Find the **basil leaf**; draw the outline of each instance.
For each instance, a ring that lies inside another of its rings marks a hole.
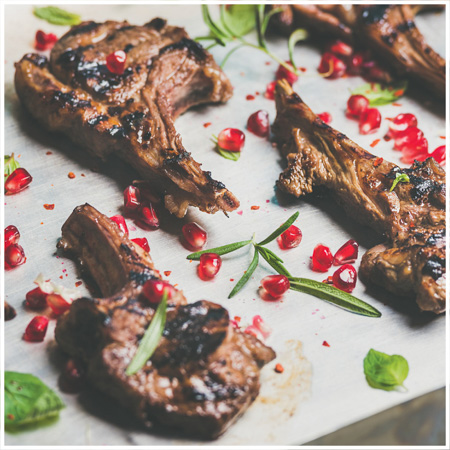
[[[254,272],[258,264],[259,258],[257,249],[255,249],[254,257],[253,258],[247,270],[238,282],[230,293],[228,297],[229,299],[231,298],[240,291],[250,278]]]
[[[382,389],[388,391],[394,390],[398,387],[404,387],[402,382],[407,378],[409,371],[409,365],[405,358],[399,355],[390,355],[371,349],[370,349],[364,360],[364,372],[367,381],[370,386],[377,389]]]
[[[310,279],[302,278],[289,278],[290,284],[290,289],[300,292],[306,293],[327,301],[349,311],[370,317],[380,317],[381,313],[376,309],[367,303],[353,296],[330,285]]]
[[[45,20],[51,24],[60,25],[77,25],[81,22],[81,18],[78,14],[71,13],[57,7],[53,6],[48,6],[46,7],[40,7],[34,8],[34,15],[39,18]]]
[[[296,73],[298,72],[297,67],[295,63],[293,54],[294,52],[294,48],[297,42],[307,39],[308,35],[307,31],[303,29],[298,29],[293,32],[290,35],[288,43],[289,57],[293,68]]]
[[[288,271],[282,264],[279,260],[279,258],[274,255],[269,249],[262,247],[257,246],[257,249],[260,253],[263,258],[268,262],[270,266],[276,270],[276,272],[287,277],[291,277],[291,275]]]
[[[364,95],[369,101],[370,106],[382,106],[394,102],[403,96],[408,86],[407,80],[404,80],[385,87],[378,83],[368,83],[358,87],[351,92],[352,95]]]
[[[224,27],[230,31],[232,35],[239,38],[251,32],[256,27],[255,9],[255,5],[237,4],[226,5],[222,5],[221,10],[221,20]]]
[[[18,161],[14,158],[14,154],[13,152],[10,156],[6,155],[4,157],[4,170],[5,182],[8,176],[13,173],[16,169],[20,167],[20,165]]]
[[[56,416],[65,405],[57,394],[43,383],[40,379],[30,374],[26,374],[17,372],[12,372],[6,371],[4,379],[5,401],[5,421],[6,429],[14,429],[23,425],[38,422],[51,417]]]
[[[167,305],[167,293],[165,290],[162,299],[146,331],[132,360],[125,371],[126,375],[132,375],[139,371],[146,363],[150,359],[158,345],[163,333],[166,321]]]
[[[410,179],[408,175],[403,173],[397,173],[396,176],[395,180],[394,180],[392,185],[389,191],[392,192],[395,188],[399,182],[405,183],[409,183],[410,181]]]
[[[223,255],[232,252],[236,250],[252,243],[252,240],[248,240],[246,241],[242,241],[222,246],[193,253],[188,255],[185,259],[194,260],[199,260],[201,255],[207,253],[215,253],[218,255]]]
[[[295,221],[298,217],[299,216],[299,212],[298,211],[295,213],[284,223],[276,230],[265,239],[257,244],[259,246],[265,245],[275,239],[290,227]]]
[[[228,159],[234,161],[238,161],[241,155],[241,152],[233,152],[224,150],[218,146],[217,147],[217,151],[220,155],[226,159]]]

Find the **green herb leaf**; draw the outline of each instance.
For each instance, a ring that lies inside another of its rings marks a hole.
[[[14,154],[13,152],[10,156],[6,155],[4,157],[4,170],[5,182],[8,176],[12,173],[18,168],[20,167],[20,165],[18,161],[14,159]]]
[[[272,233],[265,239],[257,244],[259,246],[265,245],[275,239],[290,227],[295,221],[298,217],[299,216],[299,212],[298,211],[295,213],[284,223],[276,230]]]
[[[410,181],[409,177],[407,174],[401,173],[397,173],[396,176],[395,180],[394,180],[389,192],[392,192],[395,188],[399,182],[405,183],[409,183]]]
[[[48,387],[38,378],[30,374],[6,371],[4,379],[5,399],[5,421],[6,429],[12,430],[27,424],[35,423],[51,417],[56,416],[65,405],[56,393]]]
[[[271,267],[275,269],[277,273],[290,277],[292,276],[288,271],[283,265],[282,262],[278,256],[276,255],[270,250],[264,247],[258,246],[256,246],[256,248],[264,259],[268,262]]]
[[[250,278],[254,272],[258,264],[259,258],[259,254],[256,248],[255,247],[255,251],[254,256],[247,270],[238,282],[230,293],[228,297],[229,299],[231,298],[240,291]]]
[[[81,18],[79,15],[71,13],[57,7],[53,6],[48,6],[46,7],[40,7],[34,8],[34,15],[39,18],[45,20],[51,24],[60,25],[77,25],[81,22]]]
[[[244,36],[252,31],[256,27],[255,9],[255,5],[237,4],[226,5],[222,5],[221,10],[221,19],[223,26],[231,32],[233,36],[238,37]]]
[[[376,309],[367,303],[353,296],[330,285],[310,279],[302,278],[289,278],[290,284],[290,289],[300,292],[306,293],[327,301],[349,311],[370,317],[380,317],[381,313]]]
[[[218,255],[223,255],[232,252],[236,250],[252,243],[252,240],[245,240],[247,241],[242,241],[222,246],[201,251],[190,254],[185,259],[194,260],[199,260],[201,255],[207,253],[215,253]]]
[[[369,385],[374,388],[389,391],[393,390],[399,387],[404,387],[402,382],[407,378],[409,371],[409,365],[405,358],[399,355],[390,355],[371,349],[370,349],[364,360],[364,374]]]
[[[218,146],[216,146],[216,149],[219,154],[226,159],[228,159],[234,161],[238,161],[241,155],[241,152],[236,152],[228,151],[224,150]]]
[[[307,39],[308,35],[307,31],[303,29],[298,29],[291,33],[288,43],[289,56],[291,63],[295,71],[298,72],[297,67],[295,63],[293,54],[294,52],[295,45],[300,41]]]
[[[382,106],[394,102],[403,96],[408,86],[407,79],[384,87],[378,83],[368,83],[358,87],[351,92],[352,95],[364,95],[369,101],[370,106]]]
[[[162,299],[146,331],[132,360],[126,370],[126,375],[133,375],[143,367],[153,354],[158,345],[163,333],[166,321],[167,305],[167,293],[165,290]]]

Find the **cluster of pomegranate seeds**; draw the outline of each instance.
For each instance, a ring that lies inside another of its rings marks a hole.
[[[347,66],[344,61],[333,54],[329,52],[325,52],[322,56],[318,69],[318,72],[324,76],[325,78],[334,79],[342,77],[346,72]]]
[[[226,151],[235,152],[241,152],[244,146],[245,142],[245,134],[241,130],[234,128],[226,128],[219,133],[217,141],[217,145],[222,149]]]
[[[249,116],[247,123],[247,129],[252,133],[260,137],[264,137],[265,138],[269,137],[270,131],[269,116],[268,111],[260,110]]]
[[[244,333],[250,334],[259,339],[263,341],[269,337],[272,332],[272,330],[265,322],[260,315],[255,315],[252,320],[252,324],[246,327]]]
[[[36,33],[35,40],[35,49],[38,50],[44,51],[52,48],[56,42],[57,42],[58,38],[55,34],[51,33],[46,33],[42,30],[38,30]]]
[[[26,328],[23,338],[25,341],[32,342],[43,342],[47,330],[49,319],[44,316],[35,316],[30,322]]]
[[[185,242],[189,248],[189,249],[198,250],[202,249],[206,243],[207,239],[207,232],[201,226],[194,222],[191,222],[186,224],[182,227],[182,231]]]
[[[351,239],[344,244],[335,254],[333,260],[333,265],[337,266],[338,265],[349,264],[355,262],[358,256],[359,245],[356,241]]]
[[[106,59],[106,64],[107,68],[110,72],[114,74],[121,75],[124,73],[127,56],[123,50],[118,50],[108,55]]]
[[[110,219],[111,220],[117,224],[120,230],[121,231],[127,236],[129,235],[129,231],[124,217],[121,215],[114,215],[116,216],[111,216]]]
[[[147,239],[145,238],[135,238],[130,240],[139,246],[148,253],[150,252],[150,247]]]
[[[210,280],[214,278],[220,270],[222,262],[220,256],[214,253],[205,253],[201,255],[198,267],[198,276],[204,281]]]
[[[316,115],[326,124],[330,124],[332,120],[332,118],[331,114],[327,112],[323,112]]]
[[[369,134],[379,130],[381,123],[381,115],[378,109],[369,107],[369,101],[364,95],[351,95],[347,102],[347,117],[359,120],[359,129],[361,134]]]
[[[331,266],[333,262],[333,256],[328,246],[324,246],[323,244],[318,244],[314,249],[311,261],[312,270],[319,272],[326,272]]]
[[[353,291],[356,285],[357,275],[356,269],[352,265],[348,264],[344,264],[338,269],[334,272],[332,280],[333,280],[333,285],[337,288],[343,291],[350,293]]]
[[[294,248],[300,245],[302,238],[302,233],[300,229],[295,225],[291,225],[288,229],[281,234],[277,239],[277,243],[282,250]]]
[[[287,277],[283,275],[270,275],[265,277],[261,281],[261,285],[265,292],[269,295],[271,299],[276,300],[280,299],[284,294],[290,287],[290,283]]]
[[[5,262],[5,269],[8,270],[23,264],[26,262],[26,258],[25,253],[23,247],[18,244],[20,238],[20,234],[17,228],[13,225],[10,225],[5,228],[4,233],[4,240]]]
[[[140,227],[156,229],[160,227],[159,219],[152,203],[157,201],[150,191],[130,185],[124,191],[124,208],[126,213],[132,217]],[[122,224],[121,216],[113,216],[117,218]],[[123,230],[123,228],[120,223],[118,223],[119,227]],[[116,221],[113,217],[112,220]],[[128,229],[126,234],[128,235]]]
[[[32,177],[25,168],[17,168],[9,175],[5,182],[5,194],[10,195],[15,194],[23,190],[28,187],[32,180]]]
[[[158,279],[153,279],[146,282],[143,287],[143,294],[148,302],[155,305],[160,303],[164,294],[167,293],[167,299],[170,300],[175,292],[175,288],[171,284],[166,281]]]
[[[294,82],[298,81],[298,75],[297,75],[293,72],[287,69],[287,68],[280,64],[276,72],[276,80],[285,80],[292,86]],[[293,68],[292,63],[289,61],[285,61],[285,62],[289,67]]]

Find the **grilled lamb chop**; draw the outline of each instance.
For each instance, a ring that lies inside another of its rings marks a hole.
[[[77,143],[103,159],[113,153],[132,165],[143,177],[150,180],[165,198],[165,204],[169,211],[179,217],[183,217],[190,204],[208,213],[232,211],[239,206],[238,200],[219,182],[212,179],[210,173],[202,171],[200,166],[185,149],[174,126],[174,119],[190,107],[205,103],[227,101],[232,94],[232,86],[210,54],[188,36],[184,29],[167,25],[163,19],[155,19],[143,26],[132,26],[125,22],[108,21],[104,23],[86,22],[74,27],[58,41],[52,51],[50,61],[38,54],[27,54],[16,65],[15,85],[19,98],[31,114],[47,129],[64,133]],[[126,68],[122,75],[111,73],[106,66],[106,57],[118,49],[127,53]]]
[[[62,228],[62,238],[58,246],[69,251],[79,258],[98,284],[104,298],[82,298],[75,301],[68,312],[58,320],[55,334],[58,344],[69,354],[85,362],[90,383],[114,398],[146,425],[155,423],[177,428],[192,436],[210,439],[222,434],[246,409],[258,395],[260,368],[275,357],[275,353],[254,337],[232,327],[227,310],[217,304],[203,300],[188,305],[180,290],[169,300],[165,329],[157,349],[145,366],[134,375],[126,376],[125,371],[136,351],[140,341],[155,312],[154,305],[149,304],[141,294],[145,281],[161,276],[154,268],[149,254],[133,243],[121,232],[116,224],[87,204],[75,209]]]
[[[387,242],[371,249],[362,258],[360,275],[396,294],[415,297],[420,310],[440,313],[445,310],[445,172],[431,157],[422,163],[416,161],[410,169],[402,169],[367,152],[344,135],[327,125],[311,111],[285,80],[277,83],[276,96],[277,115],[273,128],[276,140],[283,155],[287,158],[288,166],[280,176],[278,185],[282,190],[298,197],[312,192],[315,186],[323,185],[329,189],[343,205],[348,214],[385,236]],[[389,190],[398,174],[408,174],[410,182],[398,183],[394,190]]]
[[[284,10],[275,18],[274,26],[283,33],[288,33],[299,27],[305,27],[313,31],[342,39],[351,42],[363,43],[373,50],[383,64],[387,64],[398,76],[407,76],[421,86],[425,86],[441,100],[445,99],[445,60],[426,44],[423,36],[417,28],[414,21],[414,16],[420,11],[433,8],[440,8],[442,5],[385,5],[298,5],[284,6]],[[389,83],[389,75],[385,75],[385,81]]]

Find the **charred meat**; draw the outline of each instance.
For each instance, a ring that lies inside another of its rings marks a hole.
[[[74,27],[57,42],[51,53],[50,60],[38,54],[27,54],[16,65],[15,83],[18,96],[29,112],[47,129],[64,133],[72,140],[102,159],[113,153],[131,165],[161,193],[170,212],[181,218],[190,204],[208,213],[233,211],[240,203],[222,183],[214,180],[209,172],[202,171],[201,166],[182,145],[181,139],[174,126],[174,121],[177,116],[193,106],[205,103],[225,102],[232,96],[232,85],[209,53],[189,37],[183,28],[169,26],[163,19],[155,19],[143,26],[132,26],[126,22],[108,21],[104,23],[86,22]],[[113,73],[108,69],[107,56],[121,49],[126,53],[126,66],[122,74]]]
[[[4,317],[5,321],[8,321],[14,319],[16,316],[16,311],[9,303],[5,302],[4,307]]]
[[[134,375],[127,376],[125,372],[138,347],[139,343],[155,312],[154,305],[149,304],[141,294],[143,286],[147,280],[160,277],[147,253],[128,239],[119,229],[117,225],[88,204],[76,208],[63,226],[59,246],[80,259],[91,274],[102,292],[103,298],[82,298],[75,301],[68,312],[58,320],[55,334],[57,342],[65,352],[85,362],[90,383],[112,397],[129,410],[143,423],[149,425],[153,423],[176,428],[192,436],[211,439],[223,433],[246,409],[258,395],[260,369],[275,357],[275,353],[254,337],[243,333],[231,325],[227,310],[217,304],[203,300],[188,305],[180,290],[169,300],[165,330],[157,349],[145,366]]]
[[[281,33],[288,33],[299,27],[305,27],[315,32],[339,38],[352,43],[362,43],[375,52],[383,66],[387,65],[400,77],[407,76],[421,86],[425,86],[441,100],[445,99],[445,60],[427,45],[414,20],[415,15],[422,10],[442,7],[438,5],[327,5],[296,5],[284,6],[282,12],[275,17],[274,25]]]
[[[442,313],[445,309],[446,298],[445,285],[445,171],[431,157],[423,162],[415,162],[409,169],[402,169],[394,164],[370,154],[344,135],[327,125],[311,111],[286,81],[277,83],[276,96],[277,115],[273,128],[276,140],[283,155],[287,158],[288,166],[280,176],[278,186],[284,191],[299,197],[312,192],[316,186],[326,186],[343,205],[349,215],[368,225],[381,235],[385,235],[386,243],[372,248],[363,257],[359,273],[363,278],[381,286],[396,294],[414,297],[421,310]],[[394,180],[401,174],[407,174],[410,182],[400,183],[391,191]]]

